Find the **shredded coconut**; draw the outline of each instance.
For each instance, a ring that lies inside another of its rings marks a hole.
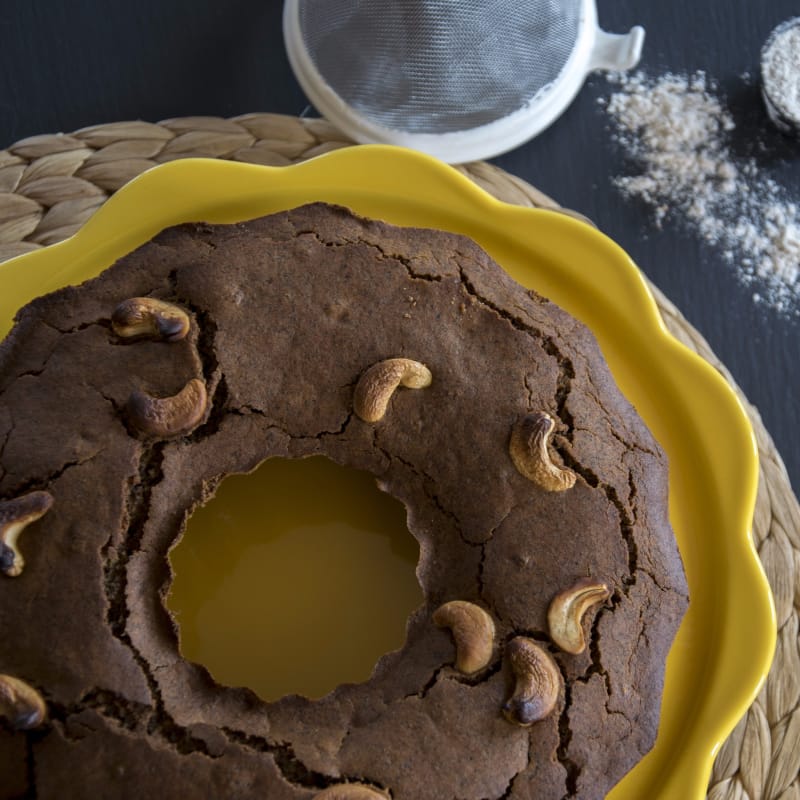
[[[754,160],[733,156],[728,141],[735,122],[719,97],[717,88],[702,71],[689,75],[666,74],[653,79],[640,72],[611,76],[618,88],[609,98],[601,99],[614,124],[615,137],[641,169],[635,174],[615,178],[615,184],[629,197],[640,199],[652,207],[659,227],[669,218],[682,218],[710,244],[719,247],[725,260],[736,268],[736,275],[754,290],[753,298],[787,314],[798,315],[800,288],[800,210],[773,178],[762,174]]]

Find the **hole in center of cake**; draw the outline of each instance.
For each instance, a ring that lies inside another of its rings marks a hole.
[[[214,498],[192,514],[181,542],[169,553],[174,577],[166,605],[178,621],[181,655],[206,667],[217,682],[231,686],[247,686],[267,701],[295,693],[317,699],[342,683],[366,681],[380,656],[403,645],[407,618],[424,600],[415,572],[420,547],[407,528],[405,506],[377,488],[373,475],[338,465],[322,456],[303,459],[268,459],[251,474],[229,476],[222,481]]]

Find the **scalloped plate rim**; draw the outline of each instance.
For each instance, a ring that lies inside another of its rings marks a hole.
[[[608,796],[616,800],[634,799],[638,790],[654,791],[657,775],[660,798],[704,797],[713,759],[722,742],[750,704],[767,676],[775,645],[776,623],[771,593],[753,543],[751,526],[758,478],[757,452],[753,430],[740,400],[717,371],[668,332],[642,273],[622,249],[594,228],[559,211],[523,207],[500,201],[451,167],[431,157],[391,145],[360,145],[336,150],[288,167],[273,167],[210,159],[184,158],[149,169],[118,190],[71,238],[0,264],[0,282],[21,277],[21,270],[47,275],[48,282],[66,286],[62,278],[70,266],[57,270],[51,265],[74,254],[87,262],[110,250],[121,255],[131,249],[129,231],[108,235],[127,210],[141,213],[140,200],[157,190],[175,193],[163,200],[185,222],[201,219],[184,208],[202,206],[197,196],[188,197],[190,184],[200,192],[209,209],[243,219],[260,214],[242,214],[240,209],[256,207],[267,194],[280,194],[286,208],[301,204],[288,198],[298,196],[326,200],[361,193],[365,205],[389,203],[401,218],[412,205],[412,213],[455,220],[446,230],[465,225],[478,233],[474,236],[502,266],[508,266],[481,240],[501,222],[509,222],[516,236],[528,243],[530,227],[547,230],[566,246],[583,247],[602,256],[613,268],[614,278],[636,312],[636,318],[620,322],[652,339],[651,347],[688,370],[701,382],[699,389],[715,398],[732,423],[742,464],[726,477],[738,481],[738,510],[729,512],[734,518],[735,535],[731,539],[742,562],[732,562],[755,594],[756,615],[762,627],[748,656],[749,670],[739,682],[725,714],[700,737],[701,743],[684,749],[678,770],[662,765],[647,772],[640,765],[651,764],[659,743]],[[14,302],[0,300],[0,335],[5,336],[12,312],[43,291],[11,293]],[[406,180],[413,175],[439,202],[423,201],[385,179],[386,173]],[[157,214],[156,227],[144,225],[138,217],[135,237],[141,244],[166,225],[176,224],[176,215]],[[214,188],[195,186],[221,180],[248,189],[243,195],[233,196],[226,190],[224,203]],[[586,316],[569,307],[578,294],[562,305],[581,320]],[[635,775],[638,771],[650,777],[637,787]]]

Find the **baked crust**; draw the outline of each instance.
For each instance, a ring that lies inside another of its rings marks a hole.
[[[0,580],[0,672],[20,676],[45,694],[50,716],[45,728],[25,734],[0,731],[11,743],[8,770],[22,786],[34,779],[39,796],[217,796],[307,798],[337,781],[359,780],[390,791],[394,800],[601,797],[652,747],[657,729],[666,655],[687,605],[685,578],[667,515],[666,456],[615,385],[591,332],[561,309],[517,285],[470,239],[439,231],[400,228],[354,216],[344,208],[316,204],[235,225],[187,224],[168,229],[89,282],[39,299],[24,308],[0,350],[0,500],[35,488],[50,491],[56,504],[26,537],[26,567],[20,578]],[[319,701],[292,696],[264,704],[250,690],[218,686],[204,668],[179,657],[176,625],[162,604],[171,578],[166,558],[193,508],[209,499],[224,474],[250,471],[266,458],[317,455],[373,473],[380,487],[407,504],[409,529],[421,544],[420,580],[426,603],[409,619],[405,647],[381,658],[368,682],[341,686]],[[517,635],[531,636],[552,652],[564,681],[554,714],[528,728],[514,726],[500,712],[514,678],[502,659],[502,645]],[[172,396],[194,378],[205,383],[210,407],[192,432],[163,440],[140,435],[125,414],[126,401],[134,390]],[[578,478],[568,491],[546,492],[518,472],[507,450],[514,422],[539,410],[556,420],[552,451]],[[480,604],[495,620],[498,646],[488,669],[468,678],[453,670],[453,638],[430,621],[437,606],[454,599]],[[397,355],[426,363],[434,379],[425,390],[397,392],[381,422],[366,423],[353,413],[353,392],[360,375],[374,363]],[[547,636],[547,609],[552,597],[587,576],[607,582],[612,597],[586,614],[587,649],[576,655],[560,652]],[[181,341],[122,341],[111,331],[111,312],[124,299],[151,295],[184,308],[193,323]]]

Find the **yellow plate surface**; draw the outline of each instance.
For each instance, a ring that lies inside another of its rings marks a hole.
[[[169,163],[143,174],[118,192],[69,240],[0,265],[0,337],[10,329],[15,311],[34,297],[93,276],[168,225],[187,221],[234,222],[320,200],[346,205],[358,213],[398,224],[439,228],[470,235],[518,281],[552,299],[592,328],[619,384],[667,452],[670,462],[670,514],[687,571],[691,604],[668,659],[663,710],[657,745],[611,793],[612,800],[688,800],[704,797],[714,754],[755,696],[768,670],[775,644],[775,619],[771,594],[749,535],[757,485],[757,454],[751,426],[734,393],[715,370],[668,334],[640,271],[617,245],[589,226],[560,213],[514,206],[497,201],[452,169],[426,156],[383,145],[347,148],[295,166],[274,168],[195,158]]]

